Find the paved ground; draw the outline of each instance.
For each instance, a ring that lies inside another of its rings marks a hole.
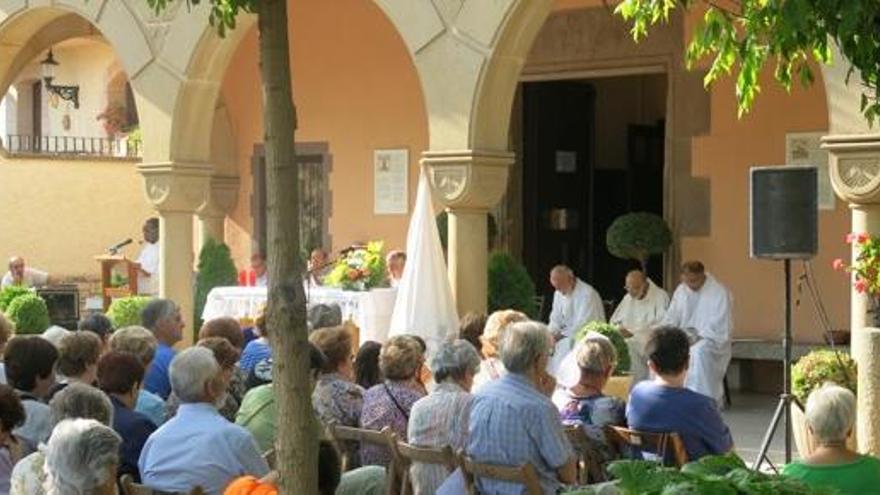
[[[723,416],[732,432],[737,452],[750,466],[757,456],[765,433],[772,418],[777,402],[777,397],[772,395],[756,394],[746,394],[734,392],[732,396],[732,406],[727,410],[723,411]],[[783,427],[781,423],[771,445],[769,455],[773,462],[781,464],[784,460],[784,438]],[[797,458],[797,453],[792,440],[793,458]]]

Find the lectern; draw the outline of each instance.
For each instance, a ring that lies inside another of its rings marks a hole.
[[[138,270],[140,267],[139,263],[130,260],[123,255],[101,255],[94,258],[101,264],[101,292],[103,299],[103,308],[105,313],[114,298],[126,297],[138,294]]]

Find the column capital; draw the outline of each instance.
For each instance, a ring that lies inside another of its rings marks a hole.
[[[199,163],[164,162],[145,163],[138,166],[138,171],[144,176],[147,199],[160,211],[195,213],[207,200],[211,176],[213,169],[210,165]]]
[[[427,151],[423,153],[421,162],[426,168],[431,186],[436,198],[446,207],[457,209],[486,210],[497,204],[507,189],[508,170],[516,156],[509,151],[495,150],[451,150],[449,151]]]
[[[239,176],[225,175],[212,175],[209,180],[207,195],[206,200],[201,206],[198,211],[199,216],[206,217],[225,217],[235,206],[238,200],[240,181]]]
[[[829,151],[829,167],[832,185],[836,194],[845,201],[853,205],[880,204],[880,134],[858,134],[854,135],[829,135],[822,138],[822,148]]]

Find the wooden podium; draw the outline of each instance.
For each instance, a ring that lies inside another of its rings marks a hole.
[[[130,260],[123,255],[102,255],[94,257],[101,264],[101,292],[103,299],[103,308],[106,313],[113,298],[125,297],[138,294],[138,272],[140,265],[136,262]],[[124,269],[123,273],[127,274],[127,282],[123,285],[115,285],[112,280],[113,268],[120,264],[124,265]]]

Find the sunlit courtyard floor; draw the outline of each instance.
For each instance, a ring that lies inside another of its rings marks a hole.
[[[731,430],[737,452],[750,466],[757,456],[765,433],[773,415],[778,400],[776,396],[763,394],[732,392],[732,406],[723,412],[723,417]],[[784,461],[784,440],[783,425],[780,425],[769,450],[769,456],[772,462],[780,466]],[[798,458],[797,453],[792,440],[793,459]],[[767,466],[762,466],[763,470],[767,470]]]

